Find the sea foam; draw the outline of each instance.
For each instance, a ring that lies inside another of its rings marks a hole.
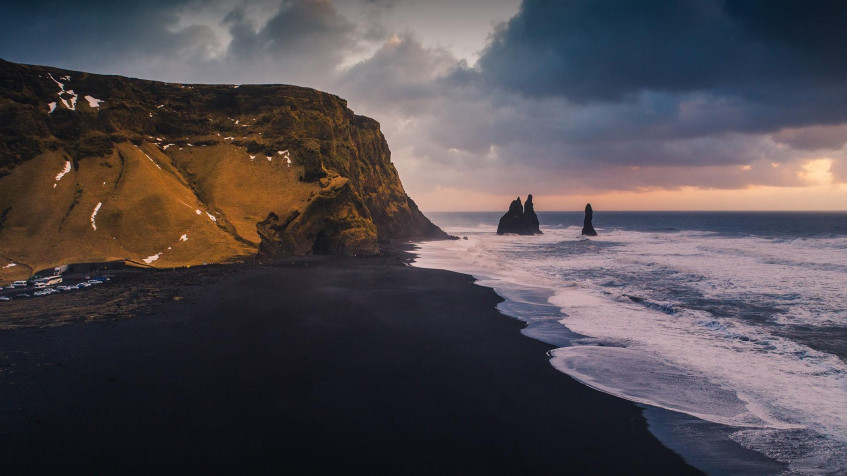
[[[448,228],[447,232],[467,236],[468,240],[422,243],[416,266],[449,269],[474,275],[481,284],[492,287],[507,300],[500,310],[529,323],[527,334],[564,347],[551,352],[551,365],[596,389],[637,402],[669,409],[738,429],[732,438],[744,446],[766,454],[775,447],[793,472],[822,471],[847,464],[847,369],[843,357],[832,353],[829,348],[808,337],[813,329],[847,328],[843,297],[847,292],[847,236],[765,238],[741,234],[729,235],[704,231],[648,232],[623,229],[605,230],[598,238],[583,239],[577,226],[543,226],[544,235],[533,237],[496,236],[489,227],[469,226]],[[825,452],[811,451],[808,445],[794,444],[798,431],[825,442]],[[547,303],[510,301],[510,297],[528,295],[526,289],[535,289],[534,296],[547,296]],[[533,336],[533,328],[544,328]]]

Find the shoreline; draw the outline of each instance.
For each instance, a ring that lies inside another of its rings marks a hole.
[[[402,252],[379,258],[310,257],[287,260],[270,265],[240,265],[209,269],[148,273],[138,279],[154,288],[173,280],[178,283],[132,317],[0,331],[0,408],[0,473],[33,474],[46,471],[147,473],[308,471],[314,473],[357,470],[409,473],[657,472],[698,473],[648,431],[641,409],[629,402],[593,390],[556,371],[544,357],[552,346],[523,336],[522,323],[495,310],[501,298],[466,274],[404,266]]]
[[[689,464],[709,474],[775,474],[785,472],[789,465],[740,444],[729,437],[732,433],[744,429],[709,421],[680,411],[630,399],[595,386],[561,369],[556,369],[560,374],[590,389],[631,404],[641,409],[651,434],[665,446],[681,456]],[[530,339],[546,343],[556,348],[572,347],[574,342],[590,337],[572,331],[559,322],[564,316],[558,306],[551,304],[547,299],[552,295],[548,289],[529,286],[495,286],[497,280],[485,275],[473,276],[477,285],[489,288],[502,299],[497,308],[501,314],[523,324],[521,334]],[[447,269],[438,267],[430,268],[435,262],[431,261],[422,267],[428,269]],[[548,363],[553,369],[552,353],[548,353]],[[538,319],[539,316],[548,316],[552,313],[558,317]],[[420,251],[419,245],[415,251]]]

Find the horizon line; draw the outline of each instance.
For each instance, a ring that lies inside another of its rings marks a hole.
[[[777,210],[761,209],[757,210],[753,209],[723,210],[718,209],[710,210],[677,209],[667,210],[628,210],[600,209],[601,212],[627,213],[632,212],[647,212],[651,213],[672,212],[703,213],[847,213],[847,209],[823,209]],[[501,210],[435,210],[421,211],[426,213],[505,213]],[[581,212],[585,210],[539,210],[535,209],[536,213],[562,213]],[[592,207],[595,213],[597,209]]]

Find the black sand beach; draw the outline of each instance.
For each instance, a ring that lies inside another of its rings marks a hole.
[[[98,313],[95,301],[86,304],[88,318],[54,327],[16,328],[12,307],[0,309],[0,410],[0,474],[175,474],[179,473],[506,474],[697,473],[649,433],[639,407],[590,389],[553,369],[544,355],[552,346],[522,336],[520,323],[495,311],[499,299],[492,290],[474,285],[471,276],[404,266],[398,255],[364,259],[316,257],[263,266],[246,265],[148,273],[109,283],[91,293],[107,293],[106,286],[155,289],[141,294],[149,300],[126,317],[112,301],[109,313]],[[64,294],[27,302],[49,314]]]

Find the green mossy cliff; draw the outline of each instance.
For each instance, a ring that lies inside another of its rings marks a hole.
[[[325,253],[352,255],[377,253],[377,242],[414,238],[447,238],[441,230],[424,217],[404,190],[377,121],[353,113],[342,98],[312,89],[281,85],[182,85],[16,64],[0,60],[0,269],[31,269],[82,260],[125,259],[153,267],[223,261],[253,254],[280,256]]]

